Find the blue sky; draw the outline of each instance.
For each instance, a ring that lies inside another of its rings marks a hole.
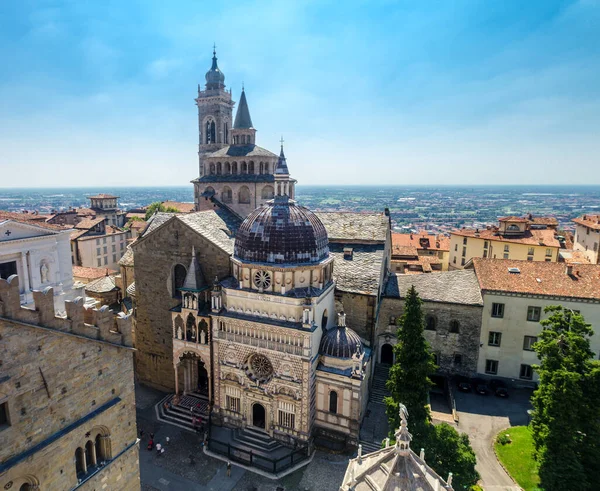
[[[283,133],[290,170],[301,184],[600,184],[600,0],[343,1],[267,2],[148,1],[2,0],[0,10],[0,186],[184,185],[198,175],[195,91],[210,66],[212,43],[216,41],[220,67],[237,101],[244,82],[259,145],[276,151]]]

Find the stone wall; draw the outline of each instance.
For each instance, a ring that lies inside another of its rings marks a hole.
[[[9,425],[0,430],[1,442],[0,451],[0,489],[19,489],[22,484],[39,485],[40,489],[73,489],[78,483],[75,462],[75,453],[78,447],[84,448],[87,441],[94,441],[97,434],[104,438],[107,464],[84,484],[81,489],[101,489],[140,490],[133,368],[133,350],[107,341],[92,339],[55,329],[30,325],[2,317],[0,323],[2,374],[0,381],[0,402],[8,405]]]
[[[272,196],[268,198],[262,198],[263,189],[268,186],[275,192],[275,182],[207,182],[194,184],[198,187],[197,192],[199,196],[197,202],[197,209],[202,211],[217,209],[217,206],[207,197],[200,196],[209,186],[215,190],[215,198],[228,206],[242,217],[246,217],[248,215],[258,207],[270,200]],[[239,203],[239,197],[240,191],[243,186],[247,187],[249,192],[250,198],[249,203]],[[232,198],[230,202],[224,201],[223,194],[224,187],[230,188],[232,192]]]
[[[425,330],[425,337],[438,357],[439,373],[450,375],[453,374],[474,375],[477,369],[483,306],[476,306],[423,301],[423,312],[425,316],[432,315],[436,320],[436,331]],[[374,355],[377,362],[380,362],[381,350],[382,345],[387,343],[393,345],[397,342],[396,335],[397,327],[392,320],[400,318],[403,312],[404,300],[389,298],[383,298],[378,317],[377,326],[377,338]],[[450,323],[456,319],[459,323],[459,333],[450,333]],[[461,355],[461,363],[455,362],[455,355]]]
[[[192,256],[192,246],[195,246],[197,259],[207,282],[211,283],[215,276],[222,278],[230,275],[229,254],[205,239],[177,219],[165,223],[161,228],[133,244],[135,259],[136,294],[137,302],[136,327],[136,375],[142,383],[167,391],[174,391],[175,385],[173,362],[173,335],[171,314],[170,310],[182,301],[172,297],[172,276],[175,265],[180,264],[188,269]]]
[[[372,346],[374,341],[375,321],[375,316],[377,299],[375,295],[367,295],[345,292],[336,289],[335,293],[336,305],[336,312],[344,311],[346,314],[346,325],[358,333],[368,346]]]

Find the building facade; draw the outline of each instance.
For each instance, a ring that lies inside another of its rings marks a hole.
[[[600,264],[600,253],[599,249],[600,239],[600,215],[591,215],[587,214],[577,218],[572,221],[576,224],[576,228],[573,247],[574,251],[579,251],[583,253],[587,260],[593,264]]]
[[[449,237],[441,235],[432,235],[420,230],[420,232],[407,234],[401,233],[392,233],[391,268],[393,272],[404,274],[421,273],[425,273],[448,270],[450,241]]]
[[[481,349],[477,369],[478,374],[507,378],[515,384],[530,385],[538,380],[538,376],[531,367],[539,362],[533,347],[542,329],[540,321],[548,317],[543,308],[553,305],[559,305],[581,313],[587,322],[593,325],[595,333],[591,340],[591,348],[600,358],[600,333],[597,327],[600,323],[600,266],[591,264],[567,265],[563,263],[534,263],[526,261],[508,261],[488,259],[476,259],[472,266],[480,283],[483,300],[483,312],[480,343]]]
[[[513,217],[500,218],[498,227],[489,227],[485,229],[459,229],[451,232],[450,247],[449,270],[461,269],[474,258],[490,258],[534,261],[557,262],[560,244],[556,237],[556,230],[550,226],[545,229],[539,217],[536,222],[529,218]]]
[[[1,489],[30,490],[78,489],[91,490],[104,488],[131,491],[140,489],[139,463],[135,405],[131,319],[123,314],[115,318],[108,310],[84,309],[82,298],[66,302],[66,317],[55,317],[52,288],[33,292],[35,310],[21,307],[18,275],[0,281],[0,358],[2,362],[0,385],[0,483]]]

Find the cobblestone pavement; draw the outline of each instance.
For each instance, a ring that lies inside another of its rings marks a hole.
[[[232,490],[249,491],[330,491],[337,491],[345,473],[349,455],[333,454],[317,451],[311,463],[307,466],[279,480],[272,480],[233,465],[231,477],[226,476],[225,464],[221,461],[207,456],[201,451],[201,438],[192,433],[156,420],[154,404],[164,397],[164,393],[138,385],[136,389],[137,424],[144,432],[140,446],[140,466],[142,491],[228,491]],[[155,450],[147,451],[147,445],[150,433],[154,433],[154,442],[165,446],[165,453],[158,457]],[[190,454],[194,456],[190,464]],[[167,435],[170,441],[166,444]]]

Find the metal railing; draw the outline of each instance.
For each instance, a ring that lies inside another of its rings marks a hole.
[[[218,331],[218,338],[262,348],[278,351],[301,356],[303,355],[303,346],[292,345],[275,341],[257,338],[250,336],[223,331]]]

